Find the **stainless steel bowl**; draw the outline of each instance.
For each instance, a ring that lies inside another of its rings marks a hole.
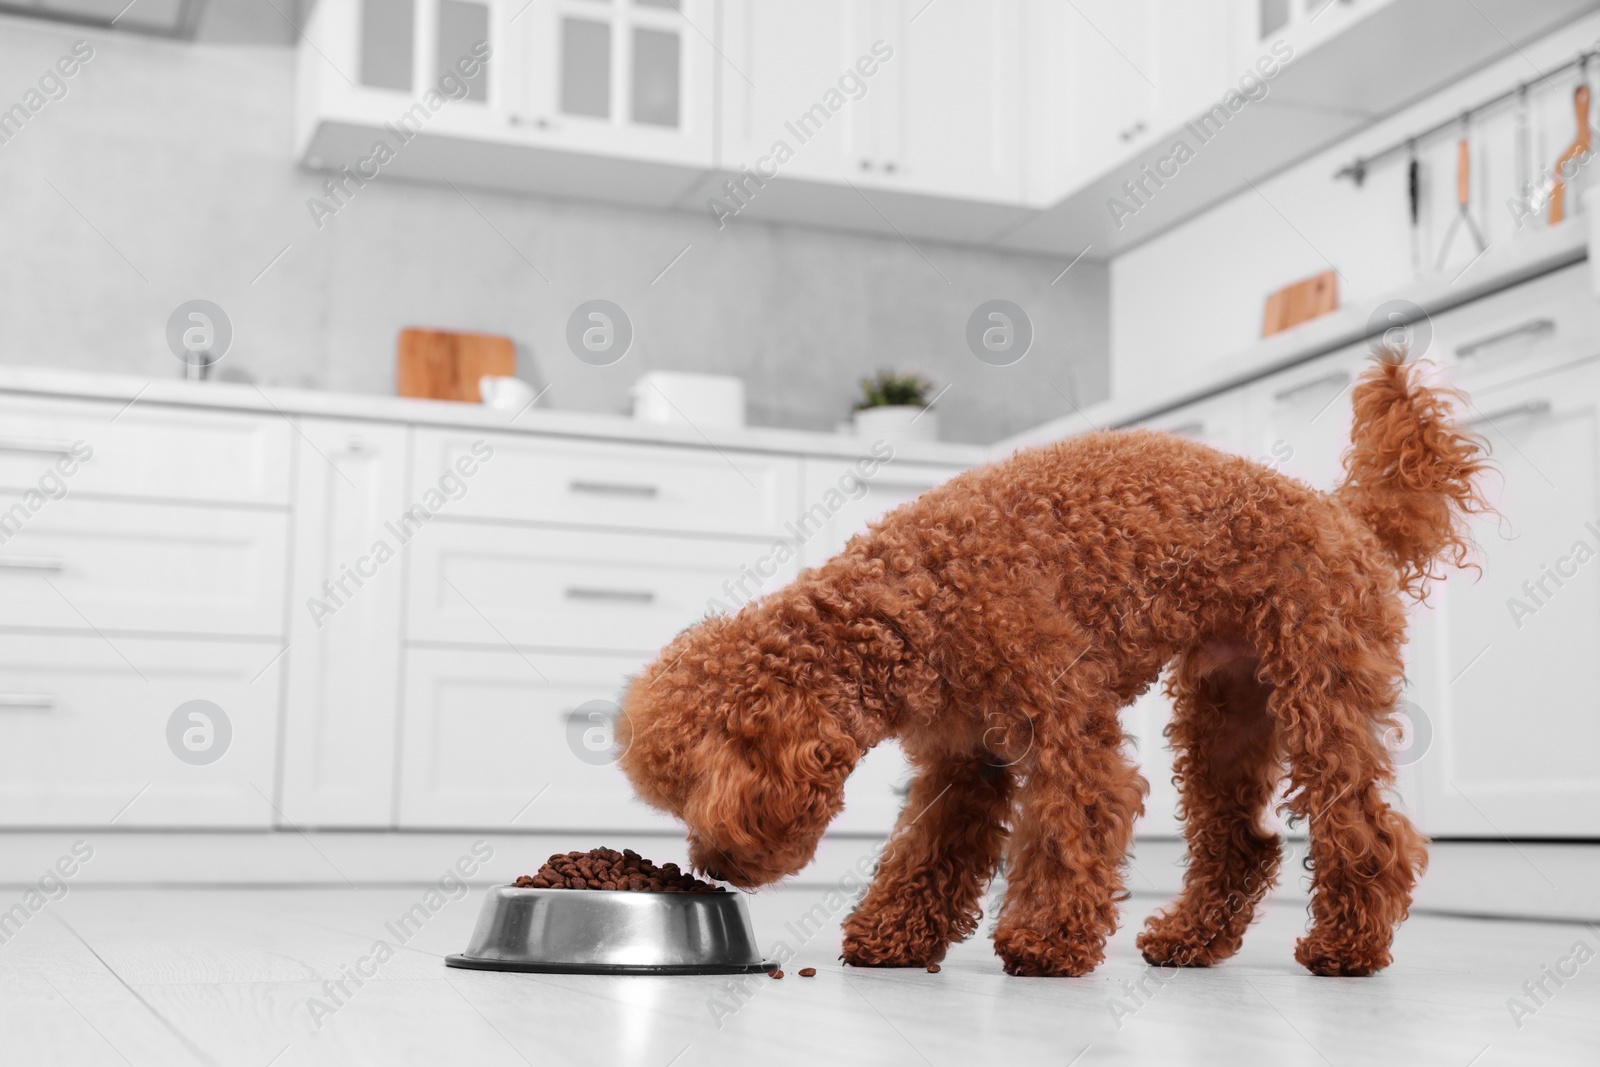
[[[744,900],[736,893],[679,894],[614,890],[526,889],[505,885],[490,888],[466,952],[446,957],[449,966],[476,969],[568,973],[651,974],[724,974],[768,971],[774,965],[762,962]]]

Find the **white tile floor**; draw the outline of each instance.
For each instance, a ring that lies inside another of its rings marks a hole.
[[[78,889],[39,912],[0,949],[0,1063],[267,1066],[378,1064],[598,1064],[661,1067],[744,1061],[761,1065],[914,1064],[1296,1064],[1513,1065],[1600,1063],[1600,958],[1589,961],[1537,1006],[1521,988],[1570,956],[1578,940],[1600,951],[1600,932],[1586,926],[1414,916],[1399,935],[1396,966],[1371,979],[1318,979],[1298,969],[1289,952],[1305,916],[1299,903],[1272,905],[1236,959],[1212,971],[1181,972],[1136,998],[1128,988],[1147,974],[1133,947],[1133,932],[1157,900],[1135,897],[1106,964],[1091,977],[1072,980],[1008,978],[981,937],[953,951],[942,972],[845,970],[838,965],[836,924],[805,942],[782,981],[754,978],[742,1004],[719,978],[563,977],[446,970],[441,957],[464,946],[482,892],[445,906],[363,985],[337,1005],[322,985],[367,956],[376,940],[397,941],[384,925],[421,899],[424,889]],[[758,937],[769,945],[822,899],[820,892],[795,888],[751,898]],[[1507,1001],[1515,995],[1535,1012],[1515,1021]],[[313,997],[334,1011],[314,1022]],[[794,974],[807,964],[820,970],[812,980]],[[717,997],[732,1014],[714,1021]]]

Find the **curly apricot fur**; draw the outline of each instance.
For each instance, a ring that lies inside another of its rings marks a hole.
[[[1387,359],[1366,373],[1354,392],[1355,428],[1346,485],[1325,494],[1257,464],[1167,435],[1142,431],[1089,434],[970,471],[892,512],[833,559],[733,615],[713,618],[680,634],[629,688],[620,725],[621,765],[642,798],[686,822],[694,866],[745,887],[770,883],[804,868],[843,802],[843,782],[865,752],[884,738],[897,738],[915,770],[906,806],[867,894],[844,925],[844,959],[861,966],[928,966],[978,927],[982,891],[1004,858],[1007,884],[993,939],[1007,971],[1019,975],[1084,975],[1100,962],[1124,895],[1122,869],[1147,786],[1127,756],[1117,715],[1171,663],[1172,739],[1190,856],[1183,893],[1137,940],[1151,963],[1209,967],[1234,953],[1278,870],[1280,842],[1260,825],[1281,778],[1289,781],[1287,807],[1309,823],[1312,927],[1295,954],[1315,974],[1368,974],[1382,967],[1426,860],[1426,840],[1384,799],[1394,768],[1383,741],[1401,689],[1405,594],[1420,595],[1440,560],[1465,560],[1464,516],[1482,506],[1473,481],[1483,466],[1472,440],[1450,427],[1448,394],[1427,389],[1414,369]]]

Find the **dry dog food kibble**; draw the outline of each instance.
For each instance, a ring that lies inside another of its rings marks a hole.
[[[769,978],[776,979],[782,979],[784,976],[784,972],[780,969],[774,969],[774,970],[767,972]]]
[[[659,867],[631,850],[618,851],[604,847],[588,851],[552,855],[534,876],[520,876],[513,885],[519,888],[547,888],[625,890],[674,893],[701,893],[726,892],[725,888],[699,879],[670,862]]]
[[[798,973],[801,977],[814,977],[817,973],[815,967],[806,967],[799,970]]]
[[[926,968],[927,972],[932,973],[938,973],[942,970],[940,964],[936,963],[929,963]]]

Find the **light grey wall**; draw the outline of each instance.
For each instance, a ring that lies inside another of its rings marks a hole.
[[[164,342],[165,321],[179,302],[202,297],[222,305],[233,321],[236,339],[223,367],[262,382],[390,394],[396,331],[411,324],[506,333],[525,345],[524,376],[552,386],[542,405],[574,410],[625,411],[628,385],[645,369],[679,369],[735,374],[745,378],[754,423],[825,429],[847,416],[858,378],[881,366],[920,371],[950,389],[938,405],[948,440],[987,442],[1061,414],[1107,394],[1108,294],[1106,268],[1084,260],[1052,286],[1064,262],[815,230],[739,222],[718,233],[703,213],[683,214],[488,194],[377,179],[318,231],[305,205],[323,178],[297,169],[291,157],[294,53],[278,44],[183,44],[26,20],[0,18],[0,110],[17,101],[78,38],[90,40],[96,55],[0,151],[0,362],[116,371],[166,379],[181,369]],[[636,324],[635,348],[619,363],[602,369],[582,364],[565,348],[565,320],[578,303],[598,296],[620,303]],[[1028,357],[1009,369],[983,365],[965,348],[964,323],[977,304],[992,298],[1012,299],[1033,317],[1037,339]],[[691,241],[694,248],[657,282],[651,281]]]

